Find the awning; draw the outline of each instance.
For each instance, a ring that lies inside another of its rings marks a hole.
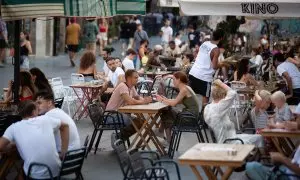
[[[137,14],[144,15],[146,12],[146,0],[2,0],[2,4],[1,8],[2,18],[7,21],[12,20],[18,20],[28,18],[46,17],[69,16],[91,17],[102,16],[111,16],[129,14]]]
[[[195,15],[222,15],[243,16],[250,16],[273,17],[300,17],[300,1],[298,0],[238,0],[179,0],[179,4],[182,12],[186,15],[192,16]]]
[[[160,7],[172,7],[170,8],[177,7],[178,9],[179,5],[178,0],[159,0],[157,5]]]
[[[2,0],[1,10],[2,18],[2,19],[7,21],[10,20],[18,20],[28,18],[47,17],[64,16],[64,0]]]
[[[129,14],[137,14],[144,15],[146,12],[146,1],[144,0],[65,0],[65,16],[78,16],[83,17],[94,16],[92,17],[99,16],[111,16]]]

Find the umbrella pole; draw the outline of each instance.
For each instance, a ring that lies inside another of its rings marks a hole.
[[[14,56],[14,78],[13,91],[14,103],[18,103],[19,102],[19,98],[20,80],[20,32],[21,20],[17,20],[13,22],[15,23],[14,37],[14,51],[15,49]]]

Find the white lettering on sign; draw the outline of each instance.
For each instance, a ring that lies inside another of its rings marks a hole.
[[[242,11],[242,13],[249,14],[276,14],[278,12],[279,8],[277,4],[273,3],[241,3]]]

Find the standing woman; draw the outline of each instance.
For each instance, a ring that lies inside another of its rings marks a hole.
[[[21,32],[20,35],[20,70],[23,71],[29,70],[29,60],[28,55],[32,53],[32,49],[31,44],[29,40],[29,35],[25,32]]]
[[[108,24],[105,18],[101,18],[100,20],[99,29],[99,33],[98,37],[100,45],[100,55],[104,54],[103,53],[103,48],[107,46],[108,36]]]
[[[39,91],[46,91],[50,93],[53,93],[51,86],[49,83],[49,82],[45,75],[39,68],[35,67],[30,69],[30,74],[31,72],[33,82],[38,92]]]
[[[147,53],[149,42],[148,40],[142,40],[140,43],[139,51],[138,53],[140,61],[142,61],[142,66],[145,66],[147,64],[147,60],[149,59],[145,58],[145,57]],[[143,63],[143,59],[144,57],[144,61]]]

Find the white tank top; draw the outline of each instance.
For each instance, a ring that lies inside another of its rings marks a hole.
[[[217,48],[217,45],[213,44],[209,41],[206,41],[200,46],[199,51],[194,64],[191,69],[189,73],[191,75],[198,79],[203,80],[201,81],[212,82],[213,80],[213,75],[215,71],[212,66],[211,53],[211,51],[215,48]]]

